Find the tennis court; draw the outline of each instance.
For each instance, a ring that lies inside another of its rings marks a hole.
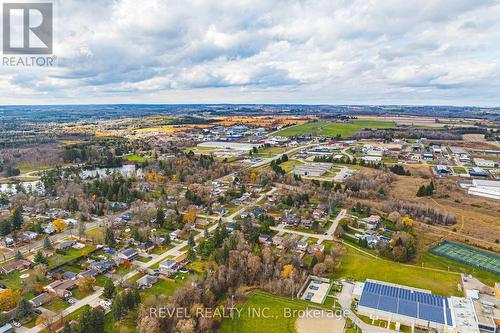
[[[494,253],[486,251],[466,245],[448,241],[445,241],[429,251],[430,252],[471,266],[500,275],[500,256]]]

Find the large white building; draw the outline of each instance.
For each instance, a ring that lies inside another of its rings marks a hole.
[[[315,162],[313,163],[308,163],[301,165],[297,166],[293,171],[294,174],[302,176],[311,177],[319,177],[330,171],[333,166],[333,163],[321,162]]]
[[[480,196],[492,199],[500,200],[500,181],[475,179],[472,182],[472,186],[468,188],[468,194],[473,195]]]
[[[243,152],[250,152],[254,147],[257,148],[260,146],[258,144],[244,143],[235,142],[215,141],[212,141],[208,142],[204,142],[197,145],[200,147],[213,148],[217,149],[232,150]]]
[[[494,161],[480,158],[474,158],[474,160],[473,160],[476,166],[481,167],[487,167],[494,168],[499,166],[499,163]]]
[[[374,319],[385,320],[392,323],[396,323],[396,327],[403,325],[427,330],[432,329],[444,333],[480,333],[477,319],[472,301],[468,298],[452,297],[446,297],[432,294],[430,291],[373,280],[366,280],[365,284],[359,284],[355,290],[358,295],[352,295],[358,301],[357,308],[358,313]]]

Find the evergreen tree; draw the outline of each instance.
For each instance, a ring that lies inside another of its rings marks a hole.
[[[112,229],[108,227],[107,227],[105,231],[105,240],[104,240],[106,245],[111,248],[115,246],[116,245],[116,241],[114,237],[114,233]]]
[[[65,322],[64,328],[62,332],[65,333],[72,333],[72,330],[70,325],[69,322]]]
[[[44,245],[43,245],[45,249],[50,249],[52,248],[52,244],[50,239],[48,236],[44,238]]]
[[[157,211],[156,218],[156,222],[161,228],[164,224],[165,220],[165,213],[163,209],[162,208],[158,208]]]
[[[24,298],[21,298],[17,305],[16,310],[16,319],[21,320],[28,316],[31,313],[32,307],[30,302]]]
[[[318,257],[317,259],[316,255],[313,255],[310,265],[311,270],[313,267],[314,269],[314,267],[318,262]]]
[[[18,230],[20,229],[23,222],[23,218],[22,213],[23,209],[22,206],[18,206],[13,210],[11,218],[12,222],[12,229],[14,230]]]
[[[45,258],[40,250],[38,250],[34,258],[34,262],[35,264],[39,264],[48,265],[48,260]]]
[[[104,288],[103,293],[104,297],[108,299],[112,299],[115,293],[115,286],[112,280],[111,279],[107,279]]]
[[[9,234],[12,230],[12,228],[10,220],[6,219],[7,220],[0,221],[0,235],[5,236]]]
[[[23,256],[21,252],[20,251],[19,249],[16,253],[16,257],[15,255],[16,260],[24,259],[23,258]]]

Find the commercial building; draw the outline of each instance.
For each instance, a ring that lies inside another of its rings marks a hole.
[[[307,163],[303,165],[298,166],[297,165],[293,171],[294,174],[302,176],[311,177],[319,177],[330,171],[333,166],[333,163],[320,162],[317,162],[313,163]]]
[[[353,296],[358,299],[357,309],[359,314],[367,316],[373,319],[380,319],[395,323],[397,327],[404,325],[425,330],[432,330],[445,333],[480,333],[479,328],[473,305],[470,299],[455,297],[450,298],[432,294],[430,291],[372,280],[367,280],[364,284],[360,284],[356,289],[358,294]]]
[[[480,196],[493,199],[500,200],[500,181],[475,179],[472,182],[472,186],[468,188],[468,194],[473,195]]]
[[[257,144],[245,143],[233,142],[215,141],[211,141],[209,142],[205,142],[198,144],[198,147],[215,148],[215,149],[232,150],[242,152],[250,152],[254,147],[257,148],[260,146]]]
[[[494,168],[499,166],[499,163],[494,161],[480,158],[474,158],[473,160],[475,165],[479,167],[487,167]]]

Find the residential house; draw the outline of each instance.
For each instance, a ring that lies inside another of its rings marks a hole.
[[[177,239],[181,238],[182,232],[182,230],[178,229],[170,233],[170,239],[173,240],[179,240]]]
[[[56,233],[56,229],[51,225],[45,225],[47,226],[42,226],[41,231],[42,229],[42,232],[46,234],[51,235]]]
[[[30,231],[24,231],[22,235],[23,240],[27,241],[31,241],[36,239],[38,237],[38,233]]]
[[[49,294],[46,292],[44,292],[36,296],[29,301],[33,307],[38,307],[45,304],[49,302],[51,298]]]
[[[150,288],[151,286],[157,282],[158,279],[159,278],[153,275],[145,275],[136,281],[137,285],[140,289]]]
[[[13,272],[16,271],[21,271],[26,269],[30,267],[31,263],[30,261],[24,259],[20,259],[8,263],[0,267],[0,273],[4,274],[8,274]]]
[[[149,241],[142,243],[138,245],[138,248],[141,252],[148,253],[154,249],[155,245],[153,242]]]
[[[324,250],[324,244],[313,244],[308,248],[308,252],[314,254],[323,254]]]
[[[308,249],[309,244],[305,241],[298,241],[297,244],[297,249],[301,251],[305,251],[304,252]]]
[[[127,260],[131,261],[135,259],[138,255],[138,253],[135,249],[129,248],[127,248],[119,253],[118,256],[119,258],[123,260]]]
[[[117,266],[116,262],[115,261],[110,259],[106,259],[106,260],[95,261],[91,261],[89,264],[89,268],[97,270],[100,274],[105,273]]]
[[[177,272],[180,267],[175,260],[171,259],[168,259],[160,263],[159,268],[160,273],[166,276],[169,276]]]
[[[10,247],[15,245],[15,241],[12,237],[8,236],[6,236],[1,239],[0,246],[6,247]]]
[[[372,215],[370,216],[359,220],[360,223],[364,224],[367,229],[373,229],[377,228],[382,221],[382,219],[380,216],[376,215]]]
[[[302,226],[306,228],[311,228],[312,226],[312,221],[313,220],[309,219],[302,218],[300,223],[301,223]]]
[[[285,237],[280,236],[276,236],[274,237],[273,237],[272,241],[274,246],[278,246],[276,247],[280,248],[283,246],[284,238]]]
[[[49,292],[52,293],[62,298],[71,296],[71,292],[70,290],[76,287],[76,281],[72,280],[58,280],[53,282],[44,288]]]
[[[259,237],[259,243],[264,244],[271,244],[272,242],[272,237],[270,235],[264,234],[260,234]]]
[[[67,241],[63,241],[54,245],[54,248],[57,250],[65,250],[71,247],[77,243],[75,240],[65,240]]]
[[[79,273],[77,276],[78,279],[82,278],[91,277],[95,277],[99,275],[100,273],[97,269],[93,268],[91,268],[87,270]]]

